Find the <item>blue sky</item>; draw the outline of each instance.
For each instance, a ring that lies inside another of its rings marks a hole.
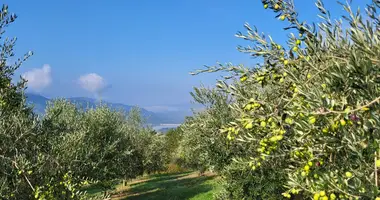
[[[20,56],[30,49],[35,53],[18,71],[18,75],[28,73],[32,78],[35,73],[46,73],[41,77],[35,77],[34,91],[48,97],[76,97],[81,96],[94,97],[99,88],[103,88],[101,96],[105,100],[157,109],[168,109],[188,104],[191,99],[189,94],[193,86],[198,86],[202,83],[206,85],[214,85],[218,75],[214,74],[194,76],[189,75],[190,72],[200,68],[204,65],[213,65],[218,61],[223,63],[230,62],[252,66],[256,61],[237,51],[235,46],[247,44],[233,36],[238,31],[244,31],[243,24],[247,22],[257,26],[259,30],[271,35],[276,41],[284,41],[287,35],[280,31],[286,23],[277,21],[271,11],[263,9],[259,0],[139,0],[64,0],[59,1],[43,0],[7,0],[2,2],[9,5],[9,11],[17,14],[19,18],[9,29],[6,36],[18,36],[16,55]],[[313,0],[294,0],[303,20],[318,22],[317,11]],[[344,13],[341,7],[333,1],[325,0],[326,7],[337,17]],[[370,2],[370,0],[354,0],[354,7]]]

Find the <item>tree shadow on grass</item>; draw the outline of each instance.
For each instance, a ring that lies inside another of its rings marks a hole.
[[[152,183],[165,181],[168,180],[176,179],[187,176],[193,172],[184,172],[186,173],[181,172],[183,173],[167,174],[157,174],[149,176],[151,177],[151,178],[147,180],[136,183],[133,183],[128,186],[135,187],[138,185],[144,184],[148,184]]]
[[[147,182],[133,187],[124,195],[128,196],[124,200],[181,200],[188,199],[197,195],[203,193],[207,192],[213,189],[213,186],[202,183],[206,182],[206,181],[215,178],[211,176],[203,176],[201,177],[197,177],[178,179],[166,179],[161,181],[151,182]]]
[[[106,189],[102,187],[101,184],[97,183],[93,184],[87,186],[84,186],[82,189],[83,192],[84,190],[87,194],[92,195],[99,193],[105,192],[103,191]],[[116,185],[120,182],[117,180],[115,180],[110,182],[110,188],[107,188],[107,190],[115,189]]]
[[[144,177],[140,177],[140,179],[135,179],[137,180],[132,181],[132,183],[128,183],[128,187],[138,187],[138,185],[147,184],[145,183],[151,184],[156,182],[160,182],[173,179],[177,179],[188,175],[192,173],[193,172],[178,172],[180,173],[162,174],[157,174],[151,175],[145,179]],[[101,184],[90,184],[92,185],[84,186],[81,191],[85,191],[89,196],[94,195],[105,192],[104,191],[104,189],[99,185]],[[116,181],[112,181],[112,185],[111,190],[115,190],[118,186],[122,184],[122,180],[114,180]],[[115,194],[115,192],[111,192],[109,188],[107,191]],[[118,193],[120,192],[116,192],[116,194]],[[138,180],[137,182],[135,181]]]

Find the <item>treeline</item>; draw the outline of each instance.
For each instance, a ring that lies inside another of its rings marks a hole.
[[[170,161],[172,148],[168,146],[169,137],[158,134],[150,128],[145,128],[137,108],[125,114],[103,106],[85,111],[78,109],[76,105],[64,100],[56,100],[48,104],[45,117],[37,118],[29,109],[21,104],[19,108],[1,109],[1,156],[0,193],[3,199],[88,199],[83,190],[87,185],[94,184],[106,191],[110,189],[115,184],[115,180],[122,180],[126,182],[140,175],[166,171]]]

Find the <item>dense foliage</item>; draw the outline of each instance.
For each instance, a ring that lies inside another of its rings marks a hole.
[[[230,72],[231,76],[219,81],[216,89],[207,89],[197,99],[205,99],[212,104],[206,111],[185,122],[187,127],[185,142],[197,151],[192,161],[213,166],[224,166],[222,172],[225,182],[225,191],[217,197],[224,199],[278,199],[295,197],[303,199],[374,199],[379,196],[378,177],[380,132],[379,127],[380,73],[380,17],[377,11],[380,6],[380,2],[375,0],[368,6],[365,13],[352,11],[349,4],[341,4],[348,14],[341,20],[333,21],[321,1],[315,2],[323,22],[316,25],[300,21],[292,0],[262,0],[264,8],[274,11],[278,19],[289,23],[285,29],[289,34],[288,46],[282,46],[271,37],[260,33],[246,23],[247,34],[239,33],[235,36],[253,43],[245,48],[239,45],[238,50],[262,61],[252,68],[230,64],[208,67],[195,73],[223,71]],[[244,146],[245,153],[232,149]],[[223,106],[218,106],[218,102],[222,102]]]
[[[238,146],[228,144],[225,136],[220,133],[219,129],[215,129],[215,127],[220,127],[224,124],[234,119],[234,115],[231,115],[231,110],[228,105],[231,101],[226,95],[214,89],[196,88],[192,95],[195,101],[205,106],[205,111],[197,113],[195,113],[193,117],[189,117],[184,125],[181,127],[184,133],[181,148],[181,155],[187,166],[198,169],[202,171],[206,170],[207,168],[219,171],[229,164],[234,156],[241,154],[247,155],[248,151],[248,145],[242,145]]]
[[[44,128],[55,136],[49,140],[52,144],[52,148],[51,153],[58,162],[66,169],[63,170],[72,172],[73,176],[96,180],[107,185],[107,181],[123,177],[127,179],[135,177],[143,173],[143,166],[142,164],[143,152],[139,151],[137,146],[139,143],[140,135],[143,130],[138,122],[133,122],[134,118],[132,116],[135,111],[131,111],[130,116],[126,116],[120,112],[116,112],[104,106],[86,111],[78,110],[75,104],[62,100],[57,100],[48,106],[44,120],[45,124]]]
[[[10,148],[20,147],[17,151],[31,151],[30,155],[25,153],[19,160],[9,158],[10,163],[8,169],[13,172],[3,179],[16,179],[12,184],[5,182],[2,192],[6,198],[31,198],[32,193],[36,199],[46,199],[83,198],[87,199],[80,190],[84,186],[95,182],[105,190],[109,189],[114,180],[121,179],[129,180],[145,173],[151,173],[164,170],[168,161],[165,148],[164,138],[147,128],[143,127],[138,110],[132,110],[127,116],[120,112],[114,111],[104,106],[86,111],[77,109],[76,105],[64,100],[57,100],[50,103],[46,111],[46,115],[41,120],[35,119],[31,122],[38,124],[35,128],[31,125],[22,124],[13,132],[23,134],[35,129],[40,135],[31,135],[30,139],[34,139],[36,143],[8,144]],[[4,119],[5,123],[10,119]],[[5,143],[2,148],[6,147]]]

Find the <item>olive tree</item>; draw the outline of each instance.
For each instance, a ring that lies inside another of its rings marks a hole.
[[[20,80],[13,80],[15,72],[32,53],[30,52],[14,62],[14,54],[13,49],[15,45],[16,37],[11,39],[4,36],[6,28],[15,21],[16,15],[9,12],[7,6],[3,5],[0,14],[0,36],[1,42],[0,46],[1,50],[0,57],[0,199],[30,199],[34,198],[38,199],[55,198],[79,198],[81,194],[73,189],[78,187],[70,182],[70,176],[67,172],[55,170],[58,166],[54,159],[49,153],[50,145],[48,140],[49,136],[42,127],[43,125],[33,113],[31,108],[26,105],[24,91],[26,87],[26,81],[20,77]]]
[[[378,181],[379,153],[379,133],[380,67],[380,18],[377,12],[380,6],[380,2],[376,0],[366,7],[365,13],[353,11],[348,3],[341,5],[347,13],[342,20],[332,20],[322,1],[318,0],[316,4],[323,22],[316,24],[308,24],[300,20],[292,0],[262,0],[264,8],[272,10],[278,19],[287,23],[285,30],[290,33],[286,46],[282,46],[271,37],[260,33],[256,28],[246,24],[247,34],[239,33],[236,36],[252,43],[246,47],[239,46],[237,50],[263,60],[253,68],[230,64],[207,67],[194,73],[225,71],[232,73],[228,80],[220,80],[217,85],[220,91],[234,98],[229,105],[232,113],[238,113],[233,120],[220,126],[220,133],[230,140],[249,145],[256,149],[250,156],[236,156],[236,163],[246,167],[241,167],[242,172],[248,166],[254,179],[250,181],[261,180],[261,184],[252,187],[265,187],[260,191],[245,198],[276,199],[296,197],[300,198],[329,199],[379,199]],[[279,182],[282,186],[271,196],[266,198],[268,189]],[[278,178],[277,183],[266,176],[274,171]],[[229,191],[229,195],[233,195],[233,191]],[[217,127],[210,127],[213,131]]]
[[[231,103],[231,98],[227,95],[215,89],[201,87],[199,88],[195,88],[192,94],[194,101],[204,106],[206,109],[200,112],[195,112],[193,117],[189,117],[181,127],[183,134],[183,139],[181,143],[181,155],[188,167],[199,169],[201,172],[207,169],[211,169],[215,171],[222,171],[224,167],[230,164],[233,157],[239,154],[248,154],[248,146],[229,141],[225,136],[220,134],[219,127],[233,120],[236,115],[229,107],[229,103]]]
[[[52,145],[52,153],[66,170],[72,172],[73,176],[77,177],[78,181],[91,180],[97,181],[106,190],[113,184],[113,180],[122,178],[127,179],[133,178],[143,173],[143,153],[140,149],[138,140],[142,130],[137,118],[140,115],[134,111],[127,115],[120,111],[113,110],[103,105],[88,110],[78,109],[76,104],[63,100],[57,100],[49,104],[46,112],[45,121],[49,121],[50,126],[46,126],[49,131],[59,133],[55,139],[51,139]]]

